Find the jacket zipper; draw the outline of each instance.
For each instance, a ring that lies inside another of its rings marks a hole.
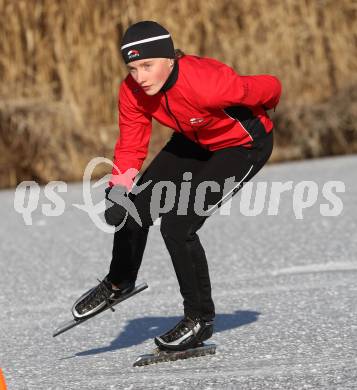
[[[172,112],[169,105],[168,100],[168,98],[165,91],[163,91],[165,98],[167,109],[169,113],[174,119],[179,129],[182,134],[184,133],[180,125],[180,124],[175,116]],[[198,136],[196,131],[194,131],[194,135],[198,144],[200,144],[198,138]]]

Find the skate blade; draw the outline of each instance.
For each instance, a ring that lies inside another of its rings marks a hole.
[[[134,367],[147,365],[162,362],[166,362],[179,360],[196,357],[199,357],[211,354],[215,354],[216,350],[216,345],[212,343],[208,344],[204,344],[198,347],[188,349],[184,351],[171,351],[161,350],[158,348],[152,353],[139,356],[133,365]]]
[[[63,323],[57,328],[53,334],[53,338],[61,334],[74,327],[79,325],[84,322],[111,308],[119,303],[148,288],[148,286],[145,282],[140,284],[139,284],[128,294],[120,298],[115,301],[109,306],[107,306],[102,309],[96,313],[92,315],[90,315],[86,317],[75,319],[70,320]]]

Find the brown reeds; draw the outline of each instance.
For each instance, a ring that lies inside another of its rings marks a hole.
[[[35,179],[43,183],[49,180],[80,180],[87,161],[100,154],[111,158],[117,134],[117,95],[118,85],[126,73],[118,49],[123,32],[132,23],[145,19],[158,21],[171,31],[176,46],[188,53],[216,58],[232,66],[241,74],[272,73],[280,78],[284,88],[281,104],[273,117],[276,121],[277,143],[274,160],[311,157],[357,151],[356,133],[357,37],[354,25],[357,14],[357,4],[351,0],[332,1],[290,0],[285,1],[245,0],[240,1],[184,0],[174,2],[133,0],[0,0],[0,187],[14,186],[22,180]],[[148,162],[171,132],[155,124]]]

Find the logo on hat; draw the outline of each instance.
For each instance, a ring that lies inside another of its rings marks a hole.
[[[129,50],[127,54],[130,60],[131,59],[137,57],[139,57],[140,54],[138,50],[132,49],[134,50]]]
[[[204,119],[202,118],[191,118],[190,121],[191,124],[199,124],[199,123],[203,122]]]

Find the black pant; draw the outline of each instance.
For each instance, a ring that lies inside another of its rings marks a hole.
[[[273,132],[253,144],[252,150],[237,145],[212,152],[206,150],[179,133],[174,133],[169,141],[147,168],[137,183],[137,187],[151,180],[150,184],[141,192],[135,195],[131,192],[129,196],[135,206],[141,219],[142,227],[129,215],[124,226],[114,234],[112,258],[108,277],[115,285],[127,280],[136,280],[146,245],[149,228],[154,222],[156,218],[162,216],[160,230],[169,253],[171,257],[182,295],[185,315],[198,315],[208,320],[213,319],[216,313],[211,295],[211,287],[207,260],[197,232],[209,216],[231,197],[264,166],[271,154],[273,146]],[[165,205],[165,188],[160,196],[159,202],[153,202],[152,193],[156,184],[156,195],[161,187],[158,183],[164,181],[170,181],[169,189],[177,188],[173,208],[161,211],[154,208],[153,203],[162,207]],[[179,196],[182,182],[187,186],[191,183],[191,190],[188,196]],[[204,193],[204,181],[214,181],[209,189]],[[231,178],[226,187],[224,183],[227,178]],[[202,207],[198,207],[201,211],[197,213],[197,203]],[[187,210],[184,203],[182,199],[186,199]],[[202,195],[195,196],[196,192]]]

